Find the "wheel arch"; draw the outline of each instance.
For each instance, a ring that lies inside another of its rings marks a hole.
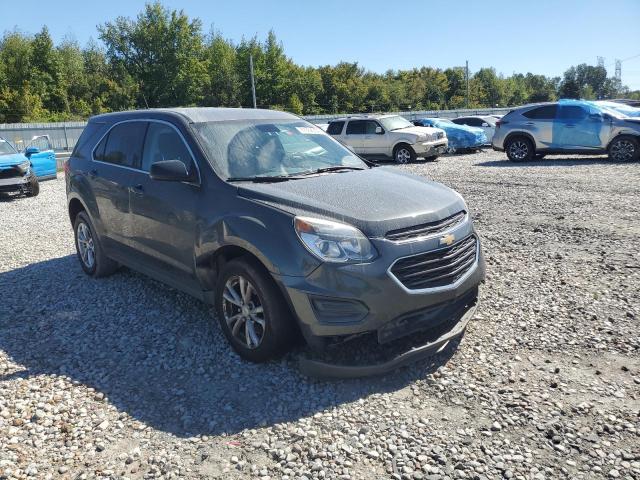
[[[531,141],[534,148],[534,154],[537,149],[537,147],[535,139],[529,132],[521,131],[513,131],[513,132],[508,133],[503,142],[503,148],[507,149],[506,148],[507,143],[514,138],[519,137],[524,137]]]
[[[621,137],[630,137],[634,139],[638,142],[640,143],[640,133],[632,132],[620,132],[612,138],[609,142],[606,147],[607,152],[608,151],[611,145],[617,140]]]
[[[82,201],[77,197],[72,197],[68,203],[68,213],[71,224],[74,225],[75,219],[80,211],[85,211],[89,216],[88,210]]]

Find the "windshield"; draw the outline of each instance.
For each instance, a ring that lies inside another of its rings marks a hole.
[[[632,117],[640,117],[640,108],[633,107],[628,105],[611,102],[603,101],[601,102],[594,102],[599,108],[609,113],[615,113],[618,118],[621,116]]]
[[[379,118],[379,121],[387,131],[391,131],[415,126],[413,124],[402,117],[398,116],[391,116],[387,117]]]
[[[318,128],[302,120],[247,120],[208,122],[194,124],[216,172],[225,178],[245,178],[287,176],[333,167],[368,168],[366,164],[349,150]]]
[[[1,138],[0,139],[0,155],[14,154],[18,152],[13,148],[11,144],[5,140]]]

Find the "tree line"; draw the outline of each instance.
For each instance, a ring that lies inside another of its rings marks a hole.
[[[0,123],[74,120],[105,112],[130,109],[175,106],[209,106],[252,107],[249,56],[253,57],[257,103],[259,107],[286,110],[297,114],[454,109],[467,107],[467,86],[465,69],[461,67],[442,69],[425,66],[408,70],[390,70],[382,74],[367,71],[356,63],[341,62],[335,65],[312,67],[298,65],[288,57],[273,31],[263,40],[254,37],[235,43],[216,31],[205,34],[200,19],[188,17],[182,10],[170,10],[158,2],[147,4],[135,19],[120,17],[98,26],[99,43],[93,40],[83,47],[68,38],[55,45],[45,25],[35,36],[16,31],[5,32],[0,41]],[[617,96],[640,98],[640,92],[632,92],[607,75],[605,67],[582,64],[568,69],[561,78],[531,73],[499,76],[493,68],[482,68],[469,76],[469,108],[511,106],[560,98],[611,98]]]

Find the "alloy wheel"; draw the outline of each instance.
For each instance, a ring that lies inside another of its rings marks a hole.
[[[78,224],[77,233],[77,242],[78,248],[82,261],[87,268],[92,269],[95,263],[95,248],[94,243],[90,229],[86,223],[82,222]]]
[[[396,155],[396,160],[398,163],[405,164],[409,162],[411,157],[411,155],[409,151],[405,148],[401,148],[397,150]]]
[[[619,161],[629,161],[633,159],[635,152],[635,145],[631,141],[624,139],[615,142],[611,147],[611,156],[614,160]]]
[[[229,329],[235,339],[250,349],[254,349],[260,346],[264,337],[266,325],[263,304],[255,288],[250,281],[241,275],[236,275],[229,278],[225,285],[222,303],[224,318]]]
[[[509,147],[509,152],[512,157],[518,160],[522,160],[526,158],[529,152],[529,146],[525,141],[521,140],[517,140],[512,143]]]

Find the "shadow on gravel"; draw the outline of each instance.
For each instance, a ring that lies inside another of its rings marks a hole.
[[[241,430],[296,420],[343,403],[352,402],[372,394],[399,390],[447,363],[457,347],[457,342],[430,360],[397,371],[383,377],[345,381],[317,381],[303,377],[298,372],[295,352],[279,362],[257,365],[243,361],[231,351],[206,305],[143,276],[124,269],[106,279],[94,280],[83,275],[74,254],[0,273],[0,288],[4,293],[0,308],[0,347],[17,366],[0,372],[0,382],[39,376],[64,376],[104,394],[105,399],[123,412],[153,428],[179,436],[232,434]]]
[[[480,162],[472,164],[475,166],[486,167],[508,167],[512,168],[527,167],[533,166],[538,167],[569,166],[611,165],[612,164],[617,164],[624,165],[629,162],[617,162],[610,160],[606,157],[578,157],[554,158],[535,160],[528,162],[511,162],[505,156],[504,160]]]

